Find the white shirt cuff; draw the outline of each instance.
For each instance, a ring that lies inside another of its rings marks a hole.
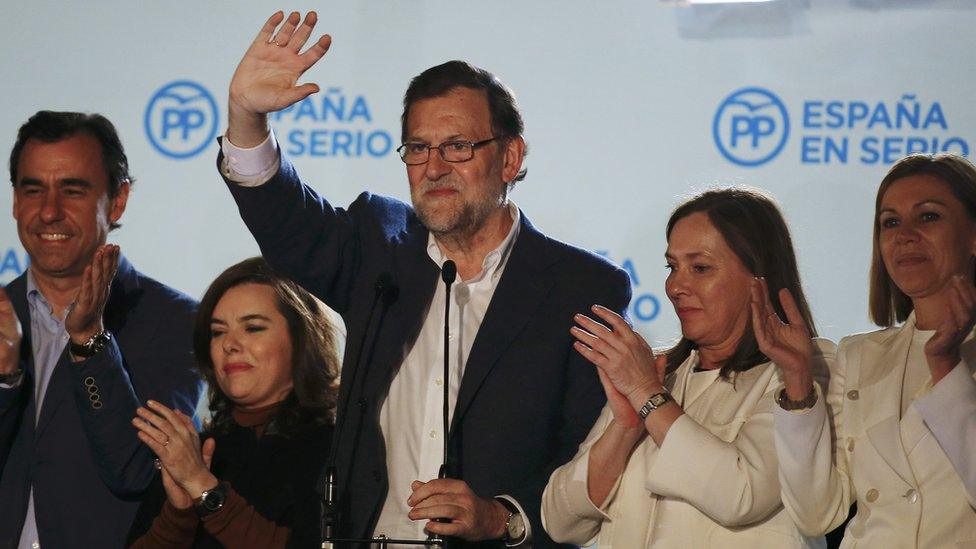
[[[506,543],[506,546],[511,547],[521,546],[531,541],[532,535],[531,524],[522,506],[511,496],[502,494],[494,497],[503,499],[514,505],[522,517],[525,528],[525,534],[522,539],[516,543]]]
[[[223,154],[221,169],[226,178],[241,186],[252,187],[262,185],[277,173],[280,165],[280,156],[276,139],[272,129],[264,141],[255,147],[243,149],[236,146],[225,135],[221,142],[221,147]]]

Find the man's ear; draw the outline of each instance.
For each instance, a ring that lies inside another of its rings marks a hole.
[[[504,164],[502,174],[503,180],[507,183],[512,183],[520,172],[524,158],[525,148],[525,140],[520,136],[516,136],[508,139],[505,146],[504,156]]]
[[[130,182],[127,180],[120,185],[116,194],[111,200],[109,212],[109,219],[111,223],[117,223],[122,216],[125,210],[130,189]]]

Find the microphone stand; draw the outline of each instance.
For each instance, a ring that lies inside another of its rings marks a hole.
[[[377,546],[381,549],[387,549],[391,545],[414,545],[445,548],[446,540],[440,535],[432,534],[425,540],[401,539],[389,538],[382,534],[368,538],[348,538],[338,537],[334,534],[338,528],[338,506],[335,498],[337,471],[335,466],[336,446],[334,445],[331,452],[329,464],[324,472],[324,483],[322,504],[321,549],[332,549],[347,544]],[[447,436],[449,428],[449,317],[451,285],[456,279],[457,271],[455,263],[449,259],[443,264],[441,276],[446,285],[446,295],[444,337],[444,400],[443,413],[444,435],[444,455],[438,478],[447,478],[448,441]],[[392,284],[392,279],[388,273],[382,273],[376,283],[376,292],[356,360],[357,367],[350,382],[353,388],[357,377],[367,335],[377,303],[382,299],[384,311],[397,299],[399,289]],[[343,420],[338,428],[339,432],[345,427],[349,398],[353,395],[351,388],[343,407]],[[439,522],[449,522],[449,519],[433,519]],[[358,436],[354,445],[358,446]]]

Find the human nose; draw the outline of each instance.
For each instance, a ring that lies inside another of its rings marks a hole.
[[[682,296],[687,295],[688,291],[685,279],[681,272],[676,269],[667,276],[665,283],[665,291],[667,296],[673,301]]]
[[[914,223],[908,222],[904,222],[898,226],[895,234],[896,242],[900,244],[909,243],[918,240],[919,235],[918,234],[917,228]]]
[[[449,163],[444,160],[442,151],[437,147],[430,147],[428,160],[425,166],[425,175],[428,180],[436,180],[450,172],[452,168]]]
[[[46,223],[52,223],[61,220],[64,216],[59,193],[54,192],[46,194],[40,213],[41,220]]]
[[[241,350],[241,345],[240,340],[233,331],[227,331],[221,340],[221,348],[226,355],[230,355]]]

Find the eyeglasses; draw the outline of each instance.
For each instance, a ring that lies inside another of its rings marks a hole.
[[[436,146],[420,143],[411,142],[402,144],[397,150],[403,162],[409,165],[419,165],[428,162],[431,149],[437,149],[445,162],[464,162],[473,158],[474,150],[504,136],[495,136],[488,139],[476,142],[456,140],[446,141]]]

